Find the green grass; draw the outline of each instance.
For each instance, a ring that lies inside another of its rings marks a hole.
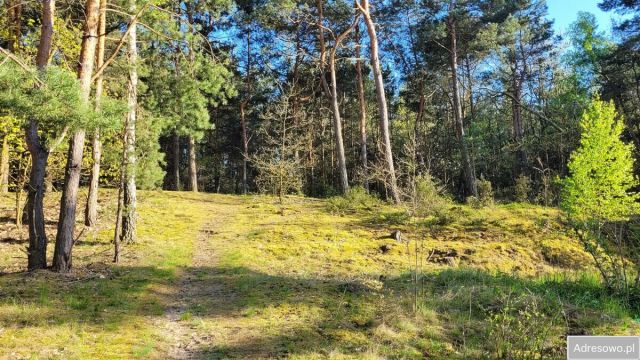
[[[77,244],[74,255],[75,272],[65,276],[44,271],[31,274],[16,272],[24,264],[23,243],[0,242],[0,271],[10,272],[0,278],[0,357],[80,359],[89,358],[164,358],[179,339],[166,332],[170,308],[181,307],[175,320],[186,332],[191,355],[197,358],[293,358],[297,359],[348,358],[458,359],[503,357],[564,358],[564,337],[568,334],[638,334],[638,315],[604,290],[587,255],[563,226],[555,209],[519,204],[477,209],[454,205],[446,222],[413,220],[405,210],[381,203],[360,202],[354,208],[337,199],[325,201],[295,197],[287,198],[283,217],[276,199],[263,196],[232,196],[163,192],[141,192],[139,243],[125,247],[121,264],[110,264],[112,197],[103,202],[101,227]],[[391,230],[401,230],[409,245],[387,238]],[[420,276],[416,286],[412,280],[417,242]],[[6,227],[10,236],[18,238],[18,234]],[[0,204],[10,208],[10,198]]]
[[[139,232],[140,243],[124,248],[121,264],[111,264],[111,232],[104,229],[98,229],[96,239],[84,247],[81,239],[74,251],[74,273],[63,275],[42,271],[31,274],[13,273],[0,277],[0,344],[0,356],[73,359],[90,358],[139,358],[159,355],[165,349],[155,336],[154,318],[163,315],[179,269],[189,265],[193,248],[192,243],[204,221],[206,212],[194,197],[171,197],[162,194],[143,193],[141,200]],[[9,248],[15,257],[21,255],[17,245]]]

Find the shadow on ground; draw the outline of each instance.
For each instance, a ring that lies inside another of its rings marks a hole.
[[[564,337],[569,334],[589,334],[605,321],[615,323],[631,315],[617,299],[608,295],[596,281],[557,279],[530,280],[504,275],[494,275],[474,270],[455,269],[425,274],[414,289],[410,274],[397,278],[370,282],[362,280],[344,281],[328,279],[282,277],[256,272],[244,267],[188,267],[177,272],[153,267],[123,267],[95,264],[83,270],[81,278],[47,272],[23,273],[0,276],[0,329],[34,329],[61,324],[95,324],[114,331],[133,317],[162,317],[169,306],[181,303],[183,315],[178,321],[186,322],[203,340],[190,350],[192,358],[279,358],[295,355],[313,354],[323,356],[336,353],[356,355],[372,351],[381,356],[399,358],[481,358],[498,354],[506,348],[515,355],[535,350],[553,357],[562,357]],[[412,312],[414,290],[417,295],[417,316]]]

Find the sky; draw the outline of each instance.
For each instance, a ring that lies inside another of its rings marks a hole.
[[[599,29],[608,33],[611,34],[611,17],[617,18],[619,17],[612,12],[603,12],[598,8],[598,4],[602,0],[547,0],[549,18],[554,19],[554,26],[556,31],[562,34],[569,29],[570,24],[574,22],[577,18],[577,13],[581,11],[589,12],[595,15],[599,25]]]

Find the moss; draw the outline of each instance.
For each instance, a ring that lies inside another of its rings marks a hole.
[[[541,249],[541,253],[545,260],[552,265],[561,267],[562,268],[580,268],[582,264],[590,264],[592,260],[587,253],[584,252],[582,247],[574,242],[567,238],[562,238],[558,239],[545,239],[540,242]]]
[[[186,302],[178,321],[188,328],[195,340],[197,356],[212,358],[274,358],[287,357],[303,359],[422,358],[483,358],[495,350],[486,344],[493,315],[504,309],[508,297],[533,296],[544,309],[545,318],[565,313],[571,325],[554,324],[549,332],[550,348],[566,333],[630,334],[638,331],[635,315],[617,299],[608,295],[594,274],[589,257],[558,219],[559,210],[527,204],[513,204],[474,209],[462,204],[449,207],[447,222],[412,218],[405,209],[378,202],[342,212],[333,211],[327,201],[295,197],[287,198],[285,216],[281,216],[276,199],[265,196],[233,196],[164,192],[140,192],[140,243],[125,247],[121,264],[111,265],[111,228],[106,215],[96,231],[80,240],[74,251],[76,271],[69,277],[44,271],[29,275],[18,273],[0,277],[0,328],[0,357],[13,355],[47,358],[163,358],[175,340],[163,334],[167,310],[178,300]],[[0,271],[15,272],[22,264],[10,259],[21,255],[20,244],[4,242],[0,244]],[[108,215],[113,211],[114,193],[105,192],[103,212]],[[420,277],[417,287],[411,280],[416,261],[416,247]],[[402,230],[402,244],[388,237],[392,230]],[[186,300],[182,293],[186,286],[196,287]]]

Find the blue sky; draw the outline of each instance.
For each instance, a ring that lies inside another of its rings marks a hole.
[[[611,34],[611,18],[620,18],[614,12],[604,12],[599,9],[597,5],[602,0],[547,0],[549,18],[555,19],[554,26],[557,32],[564,33],[577,18],[577,13],[581,11],[589,12],[595,15],[598,21],[599,29]]]

